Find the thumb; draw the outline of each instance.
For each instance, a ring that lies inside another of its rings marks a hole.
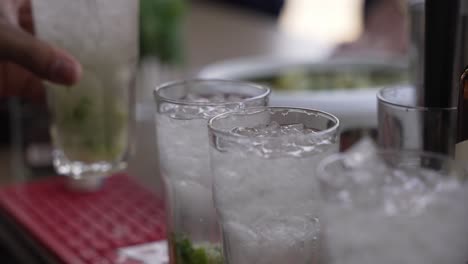
[[[82,68],[78,61],[64,51],[54,47],[36,38],[30,34],[9,24],[0,22],[0,60],[9,60],[24,67],[43,79],[56,83],[67,85],[71,85],[75,83],[80,79],[82,72]]]

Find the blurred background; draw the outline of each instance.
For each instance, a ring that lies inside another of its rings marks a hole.
[[[375,95],[378,87],[407,82],[407,63],[408,39],[406,25],[406,0],[177,0],[142,0],[140,40],[141,59],[137,85],[137,116],[134,155],[129,167],[130,174],[153,187],[156,192],[160,190],[153,122],[154,103],[152,97],[152,90],[161,83],[176,79],[201,77],[248,80],[267,84],[273,87],[272,104],[318,108],[334,113],[343,121],[342,148],[346,147],[363,134],[375,135],[376,120]],[[7,85],[24,85],[28,91],[35,91],[33,96],[0,97],[0,184],[36,179],[54,174],[51,162],[51,148],[48,133],[49,116],[43,94],[36,83],[10,81]],[[8,77],[21,80],[21,75]]]

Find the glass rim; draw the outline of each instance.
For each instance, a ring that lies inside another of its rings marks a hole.
[[[339,130],[340,122],[338,118],[332,114],[320,110],[308,108],[291,107],[269,106],[262,106],[260,107],[250,107],[242,109],[238,109],[233,111],[229,111],[215,116],[211,118],[208,122],[208,128],[209,132],[227,138],[242,140],[251,139],[251,137],[241,136],[243,135],[237,135],[221,129],[214,127],[213,121],[214,122],[219,119],[235,114],[241,114],[247,111],[251,111],[274,110],[279,111],[284,110],[303,111],[312,112],[330,120],[334,122],[333,126],[324,130],[319,131],[315,133],[309,134],[313,137],[318,137],[333,133],[334,132]],[[260,138],[263,140],[267,140],[290,137],[290,135],[276,137],[272,136],[267,136]],[[302,136],[308,136],[307,134]]]
[[[178,105],[195,106],[217,106],[232,105],[260,100],[261,99],[266,98],[271,94],[271,90],[268,86],[262,85],[256,83],[234,80],[212,79],[208,79],[194,78],[196,79],[181,80],[177,80],[163,83],[159,85],[153,90],[154,99]],[[261,94],[243,99],[238,101],[220,102],[199,102],[168,98],[159,94],[162,90],[169,89],[172,87],[181,86],[191,83],[206,83],[237,84],[253,88],[264,91]]]
[[[378,156],[387,155],[393,157],[404,157],[409,155],[412,156],[424,157],[440,161],[447,162],[451,165],[453,165],[456,170],[462,172],[464,175],[460,175],[463,180],[467,180],[468,176],[468,166],[454,159],[449,156],[433,152],[417,150],[388,149],[378,148],[374,154]],[[330,174],[325,171],[327,171],[326,167],[339,161],[343,161],[347,155],[346,153],[335,153],[321,160],[318,164],[316,170],[317,179],[322,182],[324,179],[329,178]]]
[[[411,89],[410,87],[404,86],[389,86],[391,87],[386,87],[382,88],[377,92],[377,96],[378,102],[382,102],[383,104],[392,106],[400,108],[405,108],[410,111],[424,111],[428,112],[435,111],[452,111],[457,109],[457,107],[456,106],[450,107],[429,107],[413,105],[407,105],[399,103],[392,101],[385,97],[383,93],[386,91],[391,90],[398,90]]]

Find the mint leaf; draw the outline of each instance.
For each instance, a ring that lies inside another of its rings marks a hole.
[[[223,264],[223,258],[221,249],[219,245],[214,245],[206,243],[195,245],[188,239],[186,237],[173,235],[174,246],[176,253],[177,264]]]

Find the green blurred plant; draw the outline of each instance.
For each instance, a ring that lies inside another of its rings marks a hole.
[[[184,237],[172,235],[175,242],[177,263],[180,264],[220,264],[224,263],[223,258],[222,251],[220,246],[210,245],[207,244],[203,246],[196,246],[188,239]]]
[[[183,41],[182,37],[183,33],[183,22],[187,4],[185,0],[140,0],[140,58],[151,56],[157,57],[162,64],[171,65],[175,65],[183,63]]]

